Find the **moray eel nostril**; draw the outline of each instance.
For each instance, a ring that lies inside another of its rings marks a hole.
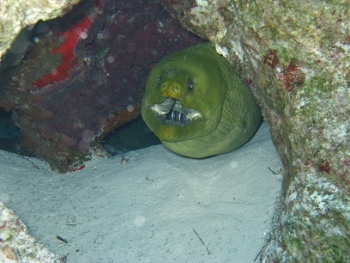
[[[229,152],[245,144],[254,134],[258,128],[262,119],[260,110],[256,103],[252,93],[242,79],[225,59],[217,53],[210,43],[203,43],[173,53],[160,60],[152,70],[146,84],[146,89],[142,104],[141,113],[144,120],[148,126],[162,142],[164,146],[177,153],[188,157],[201,158]]]

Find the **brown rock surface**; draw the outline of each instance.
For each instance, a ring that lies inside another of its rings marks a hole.
[[[107,133],[137,116],[143,93],[143,86],[153,63],[167,54],[190,45],[204,41],[180,27],[169,15],[160,4],[150,1],[146,2],[137,0],[129,1],[93,1],[88,0],[81,3],[64,17],[45,23],[39,22],[32,31],[33,42],[24,59],[15,67],[7,68],[0,73],[0,107],[13,111],[13,119],[21,129],[22,144],[39,158],[48,161],[52,168],[61,172],[83,169],[85,160],[89,159],[89,153]]]

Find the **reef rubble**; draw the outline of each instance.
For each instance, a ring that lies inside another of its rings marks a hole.
[[[0,258],[1,262],[38,262],[57,263],[62,262],[58,256],[51,252],[43,245],[38,243],[35,238],[30,235],[25,225],[13,211],[9,209],[0,201]]]

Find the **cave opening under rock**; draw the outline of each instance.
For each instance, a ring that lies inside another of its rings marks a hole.
[[[101,144],[106,151],[108,153],[113,156],[131,151],[148,147],[152,145],[160,144],[159,140],[149,129],[142,119],[140,114],[137,117],[124,125],[110,132],[101,142]],[[25,156],[35,156],[21,144],[21,139],[20,128],[16,125],[12,119],[12,112],[8,112],[1,108],[0,109],[0,149],[6,151]]]

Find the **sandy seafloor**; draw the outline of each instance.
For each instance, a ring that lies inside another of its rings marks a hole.
[[[267,125],[264,122],[259,131],[248,144],[231,153],[200,160],[185,158],[171,152],[159,145],[131,152],[108,159],[97,157],[87,163],[85,169],[73,173],[61,174],[51,171],[47,163],[31,158],[26,159],[15,154],[0,151],[0,200],[17,213],[27,226],[30,234],[55,253],[62,256],[68,254],[67,262],[215,262],[252,263],[264,243],[264,239],[269,230],[277,199],[281,191],[282,176],[281,171],[282,165],[271,139]],[[68,243],[57,240],[56,235],[66,239]]]

